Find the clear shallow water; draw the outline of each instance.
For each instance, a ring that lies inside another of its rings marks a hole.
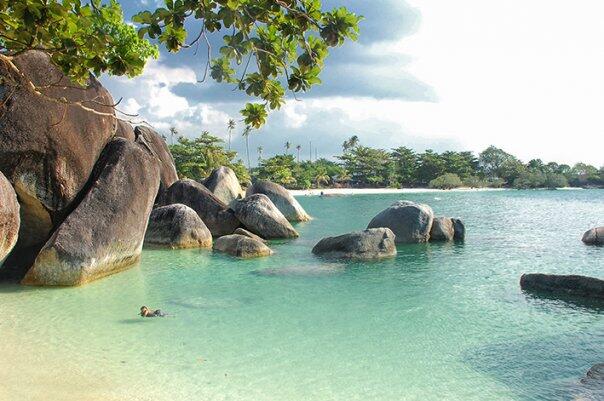
[[[523,272],[576,273],[604,278],[604,248],[584,247],[579,238],[590,227],[604,224],[604,190],[578,191],[522,191],[353,196],[325,198],[298,198],[315,220],[297,226],[301,239],[271,243],[275,256],[246,262],[206,251],[145,251],[139,267],[80,288],[42,289],[0,284],[0,399],[175,400],[567,400],[581,395],[577,382],[594,363],[604,362],[604,305],[588,305],[535,298],[521,293],[518,282]],[[464,245],[438,244],[400,246],[397,258],[373,263],[329,263],[311,256],[310,249],[320,238],[362,228],[378,212],[400,198],[429,203],[438,215],[458,216],[465,220],[468,236]],[[175,316],[163,319],[143,319],[136,316],[142,304],[163,309]]]

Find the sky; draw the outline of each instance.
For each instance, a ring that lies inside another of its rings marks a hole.
[[[332,50],[321,77],[323,83],[297,99],[289,96],[281,110],[271,113],[267,124],[250,137],[251,154],[255,156],[257,147],[262,145],[264,157],[284,152],[285,141],[302,147],[302,156],[308,158],[311,141],[313,156],[328,157],[341,153],[341,142],[356,134],[363,145],[388,149],[404,145],[418,151],[472,150],[477,153],[492,144],[527,161],[533,158],[570,164],[582,161],[598,166],[604,166],[604,26],[601,22],[604,6],[602,0],[582,0],[571,2],[556,0],[458,0],[454,2],[439,0],[323,0],[325,9],[343,5],[363,17],[360,40]],[[205,129],[227,140],[227,119],[242,120],[238,112],[250,98],[233,90],[231,86],[210,81],[196,83],[203,77],[206,53],[201,49],[196,55],[191,49],[172,54],[162,51],[159,59],[149,62],[142,76],[133,79],[103,77],[102,81],[116,99],[123,97],[120,109],[138,115],[164,134],[174,125],[183,136],[196,137]],[[155,0],[132,0],[124,6],[126,17],[155,5]],[[243,124],[239,123],[233,138],[232,147],[244,155]],[[221,37],[212,39],[218,48]]]

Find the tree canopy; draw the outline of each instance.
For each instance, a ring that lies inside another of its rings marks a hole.
[[[48,52],[54,61],[74,82],[85,83],[90,73],[135,76],[141,73],[147,60],[158,55],[158,48],[147,39],[165,46],[171,53],[203,43],[207,49],[207,61],[202,82],[208,73],[215,81],[228,83],[261,101],[247,103],[241,112],[247,125],[257,128],[264,124],[269,110],[278,109],[284,102],[286,88],[294,93],[306,91],[320,82],[319,76],[330,48],[342,45],[348,39],[354,40],[358,37],[360,17],[342,7],[324,11],[321,0],[165,0],[165,6],[152,10],[142,11],[132,18],[139,30],[124,21],[122,10],[117,0],[106,2],[99,0],[0,0],[0,58],[5,62],[10,62],[10,57],[28,50],[36,49]],[[212,48],[208,36],[222,34],[223,46],[215,53]]]

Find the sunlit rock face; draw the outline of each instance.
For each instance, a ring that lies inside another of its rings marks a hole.
[[[204,181],[204,185],[217,197],[223,202],[228,205],[234,200],[240,198],[242,193],[243,192],[238,179],[234,171],[227,167],[221,166],[220,168],[214,169],[208,178]]]
[[[3,261],[15,245],[17,241],[20,223],[20,218],[19,213],[20,209],[15,192],[5,176],[0,171],[0,267]]]
[[[147,224],[160,183],[160,168],[157,160],[146,147],[138,142],[131,142],[119,137],[109,143],[99,159],[92,176],[90,188],[78,205],[54,232],[37,256],[35,262],[26,275],[22,282],[29,285],[55,285],[68,286],[79,285],[120,271],[130,267],[139,260]]]
[[[269,181],[256,181],[247,191],[247,195],[260,194],[266,195],[274,204],[289,222],[300,222],[310,220],[310,217],[295,198],[290,193],[287,189],[279,185]]]
[[[149,218],[149,222],[145,236],[145,246],[156,247],[164,247],[173,249],[194,248],[210,248],[212,245],[212,236],[209,230],[201,219],[194,210],[185,205],[179,204],[175,204],[157,208],[152,211]]]
[[[51,61],[47,54],[35,50],[14,57],[14,63],[21,73],[38,86],[42,96],[28,90],[29,84],[25,78],[4,63],[0,68],[1,83],[0,88],[0,169],[15,189],[21,206],[21,222],[19,239],[15,250],[41,247],[50,236],[54,227],[58,226],[78,203],[80,191],[85,188],[98,157],[115,132],[116,122],[112,105],[113,99],[97,80],[91,77],[86,88],[81,88],[71,83]],[[85,110],[76,103],[94,111]]]
[[[294,229],[290,223],[267,196],[262,194],[254,194],[243,199],[234,201],[231,206],[236,216],[246,229],[266,239],[291,238],[295,238],[299,236],[298,232]]]

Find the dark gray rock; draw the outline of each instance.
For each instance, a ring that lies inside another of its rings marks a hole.
[[[534,292],[549,293],[562,296],[573,296],[604,300],[604,280],[591,277],[576,275],[554,275],[533,273],[535,274],[523,274],[520,280],[521,289],[528,292]]]
[[[287,220],[266,195],[260,194],[256,194],[247,197],[241,200],[235,200],[231,205],[235,215],[248,230],[266,239],[287,238],[294,238],[299,236],[296,231]]]
[[[295,222],[310,221],[310,217],[295,198],[291,194],[287,189],[279,185],[269,181],[256,181],[247,191],[247,196],[255,194],[263,194],[267,196],[285,217],[288,221]]]
[[[177,181],[166,190],[161,199],[161,204],[166,205],[178,203],[188,206],[197,212],[199,216],[209,229],[213,236],[219,236],[232,234],[235,229],[239,227],[240,223],[231,209],[200,183],[189,179],[185,179]]]
[[[161,182],[159,192],[163,192],[175,182],[178,180],[178,176],[172,156],[167,145],[161,136],[154,130],[146,126],[137,126],[134,130],[135,135],[137,140],[146,146],[151,153],[158,159],[160,167],[160,174]]]
[[[234,171],[227,167],[221,166],[220,168],[214,169],[208,178],[202,184],[209,190],[219,199],[226,204],[229,205],[233,200],[241,198],[243,192],[238,179]]]
[[[396,243],[419,243],[428,242],[434,217],[432,209],[428,205],[407,201],[397,201],[389,207],[381,212],[372,219],[367,228],[378,228],[383,227],[390,228],[396,236]]]
[[[156,160],[142,144],[117,138],[109,143],[101,155],[93,172],[90,189],[76,208],[56,230],[41,250],[22,282],[29,285],[56,285],[67,286],[80,285],[120,271],[130,267],[139,260],[148,220],[159,185],[159,166]]]
[[[58,226],[79,201],[79,194],[86,186],[97,159],[108,142],[114,135],[116,120],[112,106],[114,102],[110,94],[92,75],[85,89],[79,88],[68,80],[45,52],[29,51],[14,57],[13,62],[25,76],[42,89],[43,97],[29,90],[24,78],[3,63],[0,68],[0,169],[11,183],[18,196],[21,207],[21,221],[19,238],[15,250],[36,247],[36,251],[48,240],[54,227]],[[99,113],[91,112],[75,105],[69,106],[50,100],[62,98],[73,104],[79,102]]]
[[[454,240],[457,241],[464,241],[465,239],[465,235],[466,231],[464,223],[460,219],[456,218],[452,218],[453,225],[454,229]]]
[[[5,176],[0,171],[0,267],[5,258],[11,251],[17,242],[20,224],[20,209],[15,192]]]
[[[237,228],[234,232],[234,234],[244,235],[257,240],[261,242],[266,243],[266,240],[255,234],[254,234],[247,230],[242,228]]]
[[[395,256],[397,252],[395,244],[395,235],[389,228],[374,228],[333,237],[324,238],[316,244],[312,250],[314,254],[330,258],[354,259],[369,260]]]
[[[173,249],[194,248],[212,248],[212,236],[209,230],[195,211],[186,205],[178,204],[174,204],[157,208],[152,211],[149,218],[149,222],[145,236],[144,245],[168,247]]]
[[[593,228],[584,233],[582,240],[585,244],[590,245],[604,245],[604,226],[602,227]]]
[[[581,397],[575,399],[577,400],[586,401],[599,401],[604,400],[604,363],[593,365],[587,372],[585,377],[580,380],[580,385]]]
[[[454,226],[452,219],[447,217],[438,217],[434,218],[430,233],[430,242],[441,241],[453,241],[455,233]]]
[[[214,250],[238,257],[243,258],[254,258],[272,255],[272,250],[262,242],[246,236],[237,234],[223,236],[217,239],[214,244]]]

